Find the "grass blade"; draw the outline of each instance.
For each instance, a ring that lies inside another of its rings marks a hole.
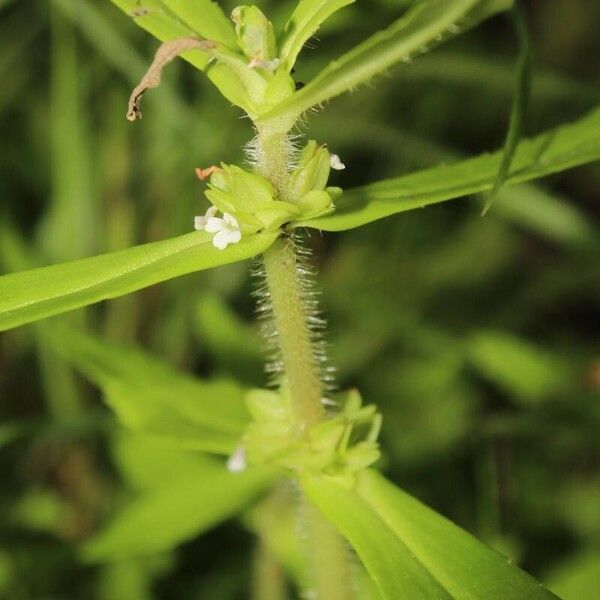
[[[496,196],[508,177],[513,159],[521,137],[530,97],[532,74],[532,51],[531,42],[525,18],[519,5],[515,4],[511,12],[517,35],[520,49],[517,65],[517,77],[516,86],[507,135],[504,148],[504,152],[496,180],[492,189],[487,198],[482,214],[485,215],[491,207]]]

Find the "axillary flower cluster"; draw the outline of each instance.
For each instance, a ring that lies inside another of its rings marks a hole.
[[[276,186],[262,173],[226,164],[196,170],[201,180],[210,179],[206,195],[211,204],[204,216],[195,217],[195,228],[213,235],[212,242],[217,249],[225,249],[228,245],[238,243],[243,236],[281,228],[285,224],[321,216],[334,210],[334,202],[342,193],[342,189],[327,186],[331,169],[345,169],[344,165],[338,156],[330,153],[327,147],[311,140],[298,152],[291,151],[284,183],[278,180]],[[156,53],[153,63],[130,96],[127,118],[132,121],[142,117],[140,102],[146,91],[159,86],[163,68],[183,52],[201,52],[210,67],[211,78],[224,96],[234,104],[244,109],[259,131],[257,123],[269,110],[294,94],[297,87],[291,74],[300,46],[284,39],[279,49],[272,24],[256,6],[239,6],[230,14],[236,32],[218,39],[182,38],[164,42]],[[253,148],[258,168],[261,161],[262,141]],[[293,146],[285,134],[294,123],[290,122],[280,133],[289,147]]]
[[[221,250],[240,241],[243,235],[253,234],[262,231],[275,230],[290,222],[317,217],[334,210],[334,200],[342,194],[341,188],[326,187],[331,169],[344,169],[338,155],[331,154],[325,146],[320,146],[312,139],[299,154],[296,167],[290,174],[286,192],[287,200],[280,199],[272,183],[265,177],[257,173],[245,170],[237,166],[225,164],[196,170],[198,177],[203,180],[209,177],[209,184],[205,194],[211,205],[203,216],[196,216],[194,220],[195,229],[213,234],[212,245]],[[222,217],[216,215],[220,212]]]
[[[381,457],[377,440],[381,426],[382,418],[375,405],[363,405],[361,396],[356,389],[337,394],[333,402],[340,408],[337,412],[302,434],[295,425],[287,390],[284,385],[279,391],[257,389],[249,391],[246,396],[246,404],[252,417],[252,422],[247,428],[240,445],[228,462],[228,469],[233,472],[242,471],[249,465],[274,465],[292,471],[308,473],[323,473],[338,480],[342,484],[352,488],[356,475],[376,462]]]

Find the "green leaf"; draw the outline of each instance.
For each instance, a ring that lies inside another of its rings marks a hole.
[[[168,446],[160,441],[119,428],[116,434],[111,439],[111,455],[118,469],[128,488],[140,493],[150,490],[156,490],[168,485],[173,481],[182,480],[186,478],[193,479],[203,477],[206,468],[214,464],[213,459],[197,452]]]
[[[279,234],[271,232],[244,237],[240,243],[228,246],[225,250],[219,250],[212,245],[208,233],[195,232],[175,238],[134,247],[126,250],[85,259],[4,276],[0,277],[0,331],[88,305],[103,300],[120,296],[178,276],[250,258],[259,254],[271,245]]]
[[[244,401],[244,390],[233,381],[226,379],[203,381],[184,375],[163,362],[139,350],[109,343],[70,327],[52,327],[57,351],[104,391],[108,403],[125,426],[135,431],[146,434],[178,447],[227,454],[233,451],[249,418]]]
[[[214,0],[162,0],[162,3],[178,18],[202,37],[223,43],[233,49],[237,49],[237,44],[235,32],[232,21],[227,17],[219,5]]]
[[[338,231],[354,228],[390,215],[492,189],[503,157],[503,151],[492,154],[485,154],[449,165],[443,165],[346,191],[338,203],[337,210],[330,215],[299,223],[297,226],[307,226],[329,231]],[[517,148],[506,184],[513,184],[535,179],[600,159],[600,107],[577,121],[549,130],[535,137],[522,141]]]
[[[171,40],[193,36],[207,37],[202,32],[220,36],[221,41],[229,38],[222,20],[218,15],[219,9],[206,0],[200,0],[207,12],[196,12],[196,8],[200,6],[200,2],[184,0],[170,2],[178,12],[174,12],[167,7],[165,0],[144,0],[143,6],[136,0],[111,0],[140,26],[161,41]],[[214,62],[209,65],[209,55],[196,49],[182,54],[183,58],[206,74],[228,100],[246,111],[250,110],[246,88],[235,73],[226,65],[220,62]],[[236,47],[235,36],[232,29],[234,49]]]
[[[548,600],[556,598],[531,577],[510,563],[506,558],[483,545],[470,535],[391,484],[376,472],[367,471],[360,475],[356,492],[349,491],[336,482],[322,478],[303,481],[303,486],[309,497],[335,526],[349,539],[385,598],[436,599],[469,600],[483,598],[487,600]]]
[[[510,222],[528,229],[535,234],[540,235],[556,243],[582,248],[593,248],[597,243],[597,232],[593,223],[581,209],[556,193],[550,193],[536,185],[522,184],[510,190],[501,190],[495,208],[495,213]]]
[[[517,67],[516,87],[504,149],[504,154],[496,180],[484,206],[483,215],[489,210],[495,198],[507,179],[517,146],[521,136],[530,96],[532,72],[532,56],[531,41],[524,15],[518,4],[514,4],[512,12],[516,31],[519,42],[520,49]]]
[[[199,457],[196,465],[187,472],[183,472],[169,483],[143,493],[124,507],[100,533],[83,547],[83,559],[89,562],[114,562],[167,551],[213,527],[223,521],[234,516],[257,497],[272,482],[273,470],[253,468],[241,473],[229,473],[223,463]]]
[[[52,201],[38,229],[38,237],[45,256],[53,261],[74,260],[97,252],[98,224],[101,220],[98,199],[92,184],[93,161],[88,135],[90,130],[84,107],[89,103],[89,94],[84,78],[79,77],[82,66],[78,58],[78,49],[75,28],[53,7],[50,12],[51,21],[51,97],[49,119],[51,145],[50,149],[52,189]],[[72,231],[86,231],[87,235],[73,235]]]
[[[485,377],[525,404],[534,404],[553,392],[569,386],[570,381],[575,377],[571,363],[567,357],[554,354],[514,335],[507,332],[487,330],[472,334],[467,341],[466,347],[467,357],[471,364]]]
[[[490,600],[550,599],[557,598],[526,573],[510,563],[508,559],[481,543],[468,533],[396,487],[375,471],[367,471],[359,481],[358,492],[398,537],[404,541],[413,554],[456,600],[479,598]]]
[[[35,342],[40,371],[41,380],[47,406],[54,419],[58,421],[69,420],[80,413],[80,391],[72,371],[50,346],[49,332],[44,322],[34,323],[31,333]],[[21,236],[9,219],[5,217],[0,226],[0,263],[8,270],[27,270],[39,265],[39,258],[28,241]]]
[[[308,497],[348,540],[354,548],[385,599],[411,598],[409,600],[434,600],[439,599],[450,600],[451,596],[446,592],[417,559],[403,541],[399,539],[367,503],[354,492],[348,490],[341,485],[323,477],[303,478],[301,485]]]
[[[111,1],[133,19],[135,23],[161,41],[176,39],[192,36],[197,33],[191,28],[185,25],[183,21],[166,9],[160,0],[146,0],[142,6],[137,0],[113,0]],[[187,61],[201,70],[205,70],[209,59],[204,53],[197,51],[192,51],[183,55]]]
[[[224,302],[218,294],[209,291],[199,297],[194,313],[194,319],[197,336],[203,345],[215,358],[219,368],[238,377],[244,376],[245,380],[256,382],[256,375],[262,371],[263,357],[258,329],[240,319],[231,306]]]
[[[377,33],[338,59],[332,62],[305,87],[261,117],[263,121],[284,116],[293,120],[309,109],[369,81],[373,77],[384,72],[399,62],[406,61],[429,50],[433,46],[475,25],[492,14],[510,7],[512,0],[425,0],[414,7],[405,15],[385,30]]]
[[[591,548],[573,556],[553,567],[545,579],[549,588],[558,594],[564,600],[596,600],[597,592],[600,587],[600,552]]]
[[[316,32],[320,26],[324,22],[334,13],[344,7],[351,4],[356,0],[300,0],[285,27],[280,46],[280,57],[285,69],[290,71],[294,65],[298,55],[304,45]]]

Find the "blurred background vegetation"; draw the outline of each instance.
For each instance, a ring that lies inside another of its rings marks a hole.
[[[540,184],[505,188],[487,217],[481,218],[481,198],[470,198],[395,217],[346,233],[310,236],[323,287],[322,304],[330,324],[331,353],[341,389],[356,386],[383,411],[383,467],[398,484],[512,558],[567,600],[593,600],[600,590],[600,319],[599,218],[600,169],[598,163],[546,179]],[[131,126],[124,118],[128,93],[145,69],[157,44],[107,0],[0,0],[0,269],[9,272],[110,251],[187,232],[206,206],[193,167],[243,160],[242,145],[253,135],[248,124],[199,73],[180,60],[167,71],[163,87],[148,96],[143,121]],[[125,441],[100,395],[55,353],[61,343],[42,323],[5,333],[0,338],[0,597],[15,599],[246,598],[252,569],[251,519],[222,526],[165,554],[99,565],[82,562],[78,549],[128,498],[160,483],[167,471],[156,456]],[[516,45],[509,17],[500,17],[347,97],[335,101],[308,121],[310,136],[327,143],[347,164],[333,183],[349,187],[502,146],[511,102]],[[184,277],[62,318],[121,345],[137,343],[177,368],[201,376],[234,377],[250,385],[264,385],[247,263]],[[583,0],[533,0],[525,2],[535,50],[535,74],[526,134],[579,117],[600,101],[600,3]],[[410,0],[361,0],[331,20],[301,59],[295,78],[306,81],[328,61],[398,16]],[[293,2],[259,0],[258,5],[279,24],[284,22]]]

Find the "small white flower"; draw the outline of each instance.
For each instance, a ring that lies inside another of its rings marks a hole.
[[[203,231],[205,227],[209,218],[214,217],[217,211],[217,206],[211,205],[207,210],[204,216],[194,216],[194,226],[195,230]]]
[[[234,452],[227,461],[227,467],[228,471],[232,473],[236,473],[244,471],[247,467],[246,452],[244,448],[240,446]]]
[[[330,165],[332,169],[337,170],[343,170],[345,169],[345,165],[337,154],[331,154],[330,157]]]
[[[241,239],[241,233],[239,225],[236,219],[228,213],[224,213],[222,219],[214,216],[208,216],[204,227],[204,231],[215,234],[212,241],[214,246],[221,250],[225,249],[228,245],[238,243]]]
[[[275,58],[271,60],[267,61],[257,57],[251,59],[248,65],[251,68],[259,68],[271,72],[275,72],[282,62],[279,58]]]

